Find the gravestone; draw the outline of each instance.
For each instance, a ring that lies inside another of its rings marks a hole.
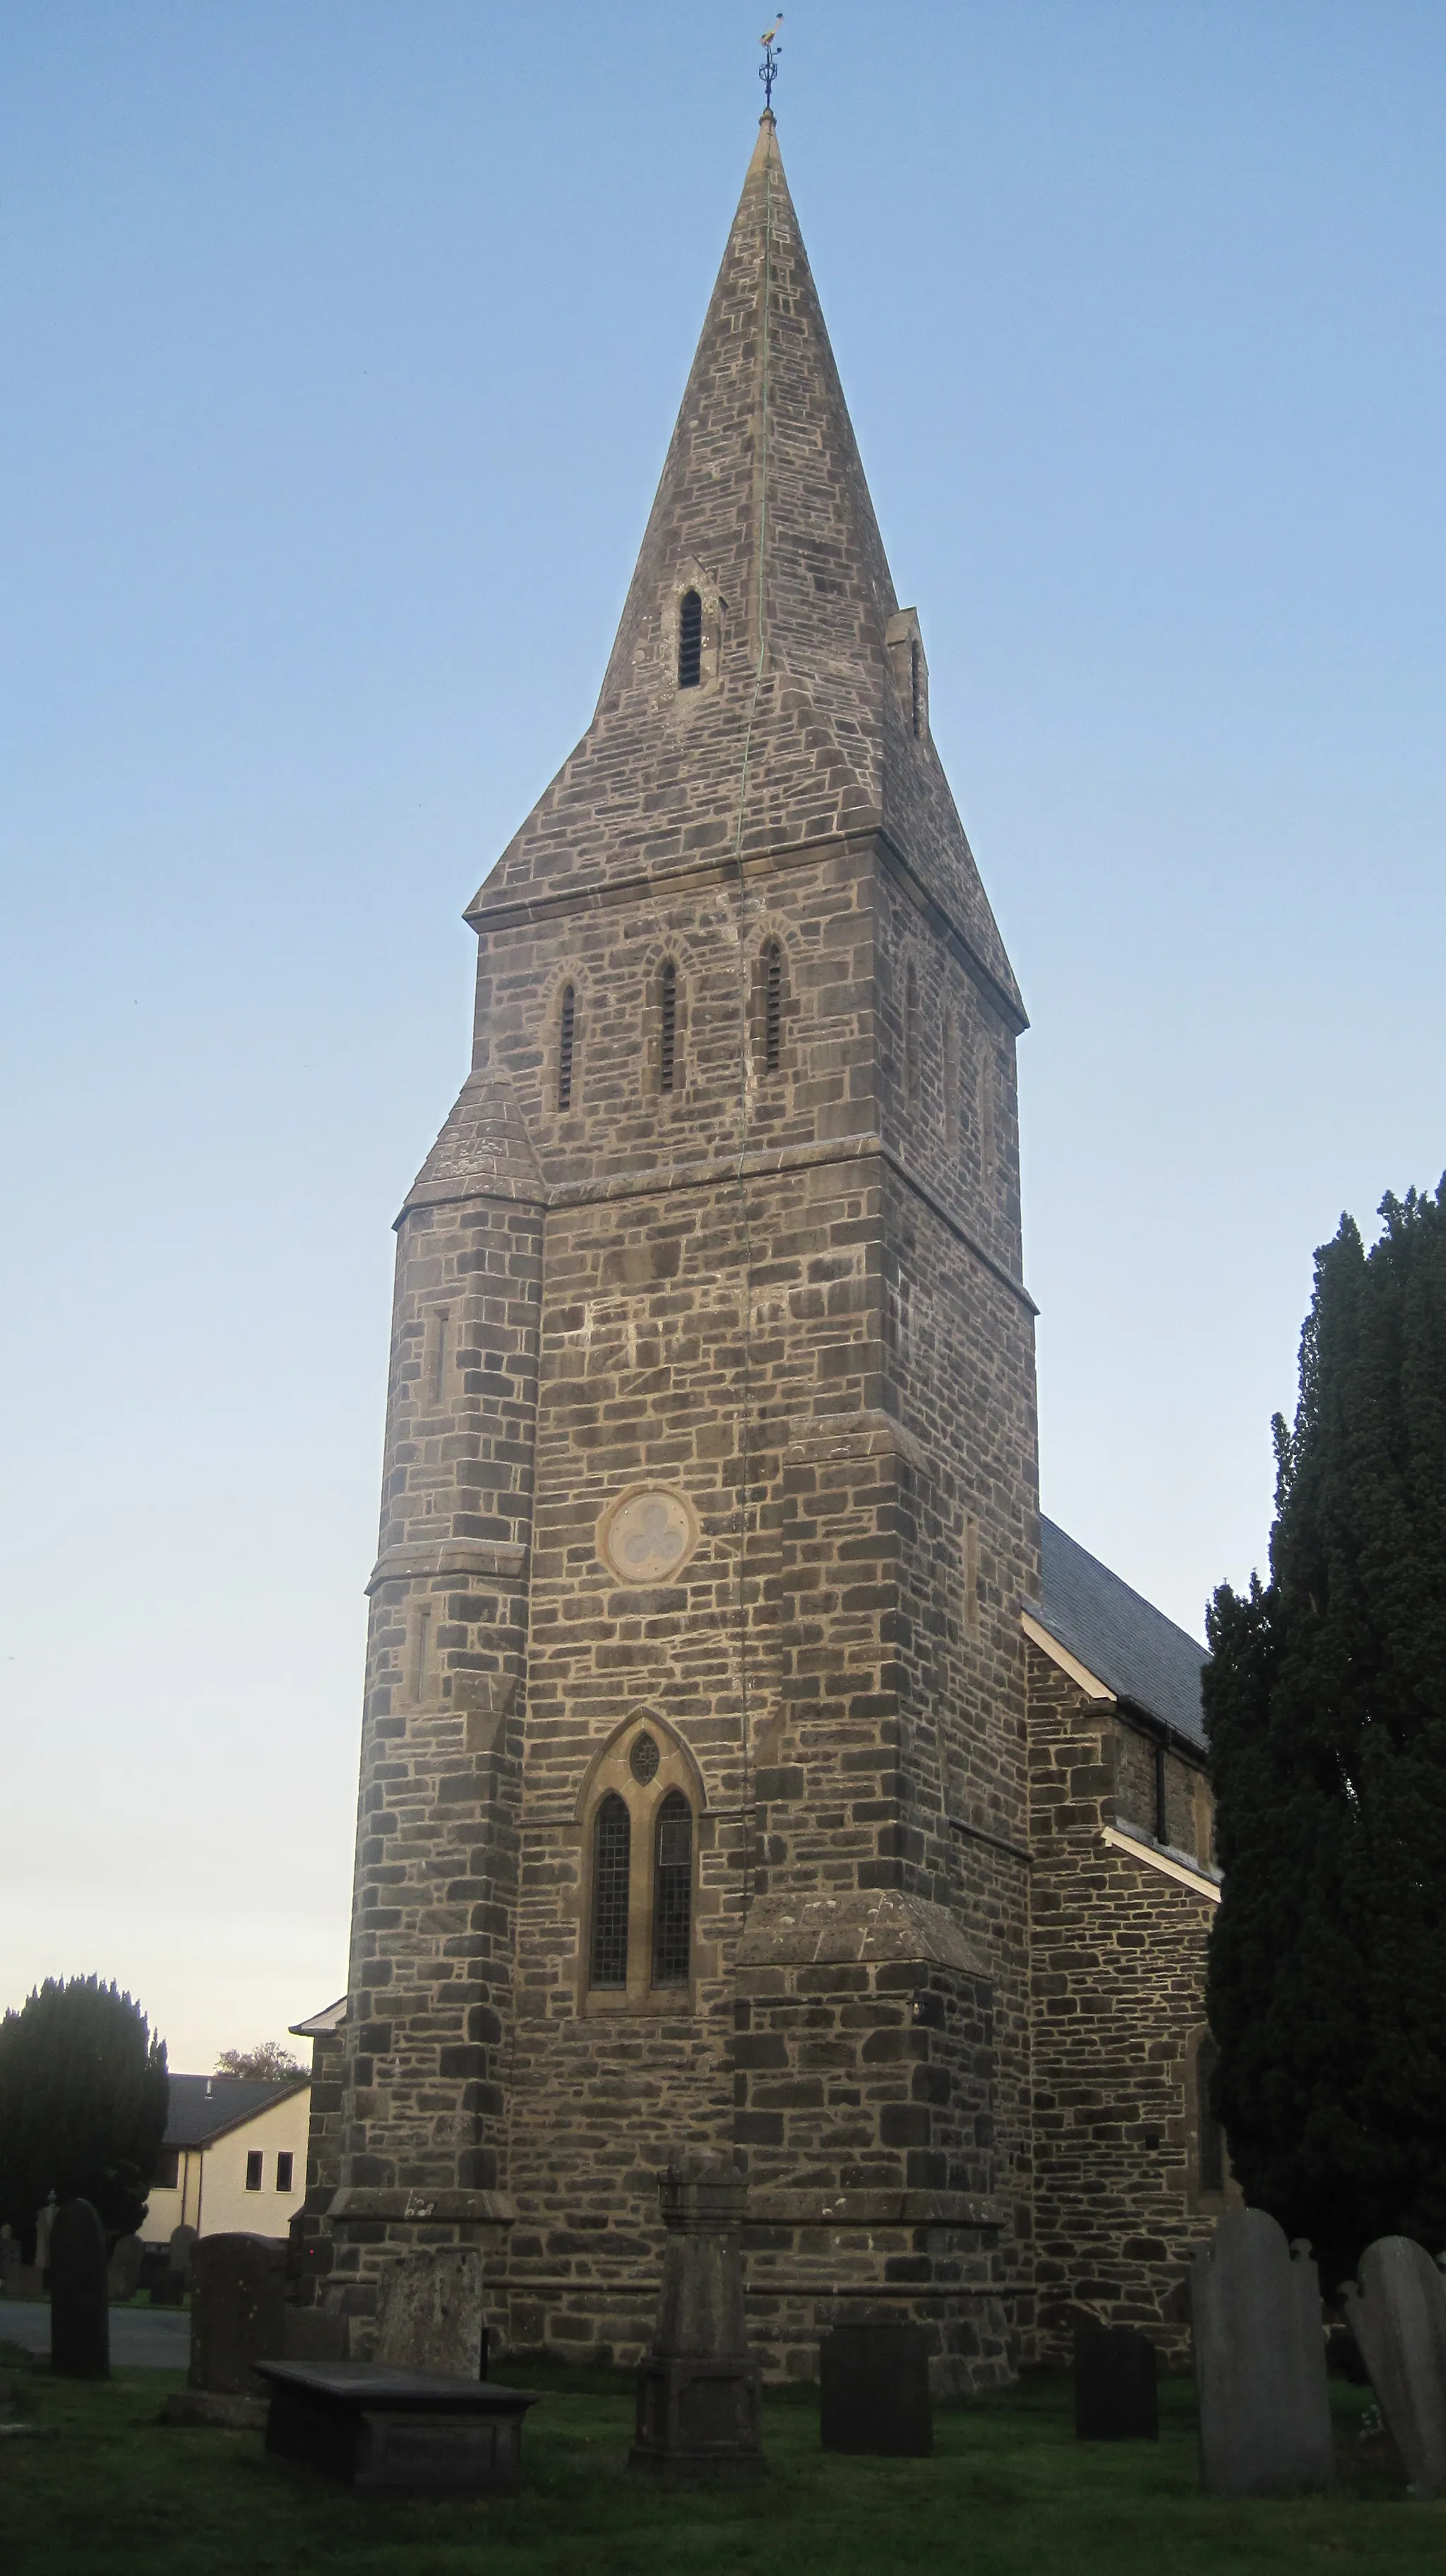
[[[1303,2240],[1288,2246],[1283,2230],[1264,2210],[1242,2208],[1227,2212],[1191,2264],[1192,2325],[1199,2420],[1202,2485],[1215,2494],[1259,2495],[1327,2488],[1333,2481],[1333,2460],[1320,2297],[1316,2267]]]
[[[266,2394],[253,2365],[263,2359],[280,2360],[284,2354],[286,2254],[285,2243],[240,2233],[219,2233],[199,2240],[193,2250],[190,2371],[186,2390],[167,2399],[166,2414],[171,2422],[262,2427],[266,2419]]]
[[[450,2247],[411,2254],[389,2267],[379,2286],[375,2362],[382,2367],[478,2378],[485,2375],[484,2285],[482,2255],[476,2248]]]
[[[72,2198],[56,2211],[50,2242],[51,2306],[51,2365],[53,2374],[85,2379],[109,2376],[108,2272],[104,2232],[98,2214],[88,2201]]]
[[[164,2261],[152,2271],[149,2278],[150,2306],[177,2308],[183,2306],[186,2285],[184,2275]]]
[[[1076,2330],[1074,2342],[1074,2388],[1076,2437],[1084,2440],[1158,2439],[1159,2432],[1156,2348],[1147,2336],[1134,2330],[1082,2327]]]
[[[50,2249],[54,2222],[57,2212],[56,2196],[53,2189],[46,2203],[37,2214],[36,2222],[35,2265],[44,2276],[48,2271],[50,2262]]]
[[[111,2252],[108,2270],[108,2287],[110,2300],[114,2303],[126,2303],[135,2295],[139,2285],[143,2249],[139,2238],[133,2234],[120,2237]]]
[[[1359,2265],[1359,2283],[1344,2286],[1343,2299],[1350,2326],[1362,2353],[1381,2412],[1407,2468],[1410,2493],[1433,2498],[1446,2487],[1446,2280],[1424,2249],[1412,2239],[1392,2235],[1369,2245]]]
[[[674,2155],[660,2180],[661,2213],[668,2232],[654,2341],[638,2370],[636,2430],[629,2467],[675,2477],[757,2474],[763,2467],[759,2410],[759,2373],[747,2352],[739,2233],[746,2205],[746,2184],[730,2156],[690,2149]]]
[[[169,2260],[171,2268],[180,2274],[187,2289],[191,2285],[193,2252],[199,2240],[197,2229],[187,2224],[180,2224],[172,2231],[169,2241]]]
[[[927,2456],[932,2453],[932,2419],[926,2338],[921,2327],[908,2321],[858,2319],[837,2326],[821,2340],[820,2352],[822,2448],[852,2455]]]

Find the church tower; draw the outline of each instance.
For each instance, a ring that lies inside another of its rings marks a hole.
[[[1005,2376],[1031,2331],[1023,1608],[1039,1589],[1033,1310],[1022,1283],[1014,1051],[1025,1014],[931,735],[928,668],[918,618],[895,595],[768,113],[764,116],[592,723],[471,904],[479,952],[473,1070],[400,1216],[379,1560],[373,1578],[339,2162],[313,2172],[317,2293],[365,2338],[380,2267],[408,2246],[464,2241],[485,2249],[497,2346],[627,2356],[647,2341],[659,2270],[657,2171],[672,2146],[731,2147],[747,2179],[749,2321],[771,2368],[811,2371],[819,2331],[863,2299],[926,2324],[945,2388]]]

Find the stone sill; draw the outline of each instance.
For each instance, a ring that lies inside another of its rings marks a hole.
[[[873,2189],[827,2193],[805,2190],[750,2189],[744,2223],[749,2229],[758,2226],[820,2226],[834,2228],[925,2225],[995,2230],[1004,2227],[1007,2215],[999,2202],[973,2195],[947,2191]]]
[[[351,2186],[336,2190],[325,2214],[332,2220],[399,2220],[417,2223],[489,2223],[510,2226],[517,2218],[516,2202],[506,2193],[453,2188],[430,2191],[420,2189]]]

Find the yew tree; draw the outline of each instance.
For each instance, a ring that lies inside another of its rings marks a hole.
[[[1208,2011],[1217,2046],[1216,2105],[1245,2197],[1315,2244],[1327,2279],[1338,2279],[1375,2235],[1398,2232],[1446,2249],[1446,1180],[1437,1193],[1383,1201],[1384,1232],[1368,1252],[1349,1217],[1316,1257],[1315,1293],[1302,1338],[1295,1427],[1276,1417],[1277,1488],[1268,1584],[1218,1590],[1207,1620],[1212,1656],[1204,1684],[1223,1894],[1210,1947]]]
[[[46,1982],[0,2022],[0,2215],[29,2246],[37,2212],[53,2191],[58,2201],[81,2195],[94,2205],[111,2240],[140,2227],[169,2114],[165,2042],[150,2035],[146,2016],[127,1994],[92,1977]]]

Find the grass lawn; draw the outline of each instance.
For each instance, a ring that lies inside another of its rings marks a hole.
[[[735,2575],[750,2570],[866,2576],[896,2568],[962,2576],[1254,2576],[1254,2571],[1345,2567],[1390,2576],[1446,2558],[1446,2503],[1412,2503],[1388,2445],[1358,2438],[1368,2392],[1333,2385],[1342,2483],[1335,2497],[1266,2503],[1220,2502],[1197,2493],[1192,2387],[1184,2379],[1163,2382],[1159,2445],[1077,2445],[1067,2380],[1038,2377],[1005,2394],[936,2409],[936,2455],[928,2462],[848,2461],[820,2452],[815,2393],[789,2390],[764,2401],[768,2476],[749,2487],[666,2492],[624,2470],[633,2408],[629,2383],[558,2370],[517,2368],[512,2382],[546,2392],[524,2433],[525,2487],[516,2498],[481,2504],[367,2504],[314,2474],[266,2460],[260,2435],[163,2427],[159,2409],[180,2374],[128,2370],[101,2387],[54,2380],[45,2364],[0,2352],[24,2415],[57,2428],[53,2441],[0,2440],[0,2566],[11,2576],[86,2576],[99,2569],[171,2576],[310,2576],[336,2567],[357,2576],[563,2576]]]

